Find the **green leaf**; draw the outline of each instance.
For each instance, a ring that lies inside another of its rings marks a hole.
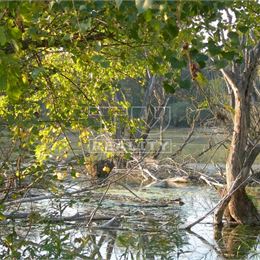
[[[101,67],[106,68],[108,68],[110,65],[109,61],[105,60],[107,61],[104,61],[100,63]]]
[[[79,30],[81,33],[85,33],[87,31],[91,28],[91,18],[87,19],[87,21],[79,24]]]
[[[208,81],[201,72],[198,72],[197,74],[196,81],[197,81],[199,85],[203,87],[207,85]]]
[[[221,54],[224,59],[229,60],[233,60],[236,54],[234,51],[231,51],[227,52],[222,52]]]
[[[36,67],[38,68],[34,68],[31,74],[32,78],[35,79],[41,75],[44,75],[46,72],[45,68],[41,67]]]
[[[107,60],[106,60],[104,56],[99,55],[95,55],[91,57],[91,60],[95,62],[100,64],[102,66],[100,67],[106,68],[110,66],[110,62]]]
[[[205,100],[199,104],[198,107],[200,109],[205,109],[209,107],[208,101],[206,100]]]
[[[180,80],[179,84],[180,88],[187,89],[189,89],[191,86],[191,81],[188,79],[184,79],[186,80]]]
[[[3,71],[0,66],[0,71],[1,69],[0,74],[0,90],[5,90],[7,86],[7,73],[4,73],[4,69]]]
[[[217,60],[215,61],[215,65],[217,69],[225,68],[228,64],[227,60],[223,59],[219,60]]]
[[[2,213],[0,211],[0,221],[6,220],[6,216]]]
[[[15,40],[19,40],[21,38],[22,34],[21,32],[17,27],[13,27],[10,31],[12,38],[17,39]]]
[[[186,66],[186,62],[184,60],[180,60],[174,57],[170,57],[169,61],[170,63],[172,68],[176,69],[180,69]]]
[[[151,9],[147,10],[144,14],[145,21],[148,22],[152,21],[152,16],[153,18],[152,11],[150,10]]]
[[[3,46],[6,44],[7,40],[5,33],[5,29],[2,25],[0,28],[0,45]]]
[[[20,85],[18,85],[18,82],[12,81],[11,85],[9,82],[7,89],[6,90],[8,96],[12,101],[16,101],[19,100],[20,97],[22,93],[22,90]]]
[[[246,26],[242,25],[238,25],[237,27],[240,32],[245,33],[250,29]]]
[[[91,60],[95,62],[99,63],[103,61],[104,61],[104,57],[100,55],[95,55],[91,57]]]
[[[172,38],[173,38],[177,37],[179,32],[179,28],[175,25],[171,24],[168,25],[168,30]]]
[[[208,56],[204,54],[198,53],[200,54],[197,54],[195,58],[197,62],[204,61],[204,62],[208,60]]]
[[[239,44],[239,37],[238,33],[234,32],[230,31],[232,32],[228,32],[227,36],[229,37],[232,43],[232,45],[236,45]]]
[[[221,47],[216,45],[212,39],[210,39],[208,43],[208,49],[209,53],[213,56],[217,55],[221,53],[222,49]]]
[[[199,68],[204,68],[206,65],[206,61],[208,60],[208,56],[204,54],[198,53],[195,57],[195,59],[199,65],[201,67]]]
[[[169,82],[164,82],[163,85],[164,88],[167,93],[174,94],[176,90],[176,86],[172,84],[167,83]]]
[[[179,33],[179,29],[175,24],[169,23],[165,26],[163,33],[163,36],[165,40],[166,41],[171,40],[177,37]]]

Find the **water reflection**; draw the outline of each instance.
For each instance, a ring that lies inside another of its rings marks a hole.
[[[215,228],[214,233],[216,242],[221,252],[222,256],[228,259],[232,259],[236,258],[243,259],[247,259],[247,258],[251,259],[255,256],[258,260],[260,256],[259,247],[259,241],[260,227],[255,227],[243,226],[240,225],[232,227],[230,226],[225,226],[221,228]]]
[[[0,251],[1,249],[1,259],[22,259],[26,258],[30,259],[34,257],[38,259],[127,259],[156,259],[159,257],[163,259],[175,259],[178,255],[178,251],[184,243],[185,235],[177,232],[169,233],[161,233],[139,232],[108,230],[102,231],[93,229],[88,230],[74,226],[69,228],[65,226],[47,225],[40,230],[35,227],[31,229],[29,234],[25,228],[22,233],[21,230],[24,228],[11,226],[8,228],[13,228],[13,232],[9,234],[2,233]]]
[[[151,208],[119,207],[110,200],[106,200],[100,210],[107,214],[107,216],[123,213],[125,217],[119,225],[108,228],[105,224],[107,220],[94,222],[90,227],[86,227],[87,220],[82,222],[52,223],[43,223],[36,219],[28,224],[28,220],[0,222],[0,259],[129,259],[255,259],[259,259],[260,255],[259,249],[260,229],[244,226],[224,227],[220,230],[214,229],[212,225],[212,218],[210,217],[201,224],[194,227],[191,233],[178,229],[180,222],[186,223],[195,219],[203,214],[215,203],[216,195],[212,190],[204,187],[187,187],[175,189],[159,189],[149,190],[138,195],[148,198],[172,198],[181,197],[185,203],[184,207],[175,205],[168,208]],[[80,210],[88,208],[89,204],[80,203]],[[53,206],[53,204],[44,202],[44,208],[47,204]],[[114,191],[120,194],[120,190]]]

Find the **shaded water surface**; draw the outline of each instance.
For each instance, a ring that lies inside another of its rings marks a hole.
[[[227,259],[260,259],[260,229],[240,226],[234,227],[226,227],[221,230],[213,230],[211,215],[200,224],[193,227],[191,233],[178,228],[192,222],[212,208],[218,199],[216,192],[211,188],[196,186],[189,186],[172,189],[149,188],[141,191],[135,191],[139,196],[150,201],[150,206],[143,206],[135,200],[127,200],[131,195],[128,191],[122,188],[111,188],[97,211],[96,216],[110,217],[119,216],[112,225],[107,225],[107,220],[91,222],[90,228],[86,226],[87,221],[62,223],[40,223],[36,221],[38,210],[55,215],[59,214],[72,215],[78,212],[82,213],[95,209],[102,194],[101,192],[92,194],[91,198],[86,197],[76,202],[66,201],[45,200],[37,203],[29,203],[22,205],[25,211],[30,210],[35,213],[30,216],[34,221],[13,221],[4,222],[0,227],[1,236],[0,241],[0,254],[2,259]],[[177,198],[181,198],[185,205],[172,202]],[[259,190],[255,193],[260,195]]]

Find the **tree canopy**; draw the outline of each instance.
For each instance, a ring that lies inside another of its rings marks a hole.
[[[97,131],[101,133],[108,132],[113,135],[117,130],[111,118],[122,113],[122,109],[127,110],[131,104],[124,97],[119,101],[115,95],[121,91],[121,79],[132,78],[138,80],[141,88],[146,85],[147,72],[162,78],[165,91],[170,94],[181,88],[188,89],[195,86],[205,91],[209,85],[202,71],[205,67],[217,70],[234,66],[240,66],[242,70],[244,65],[243,55],[259,43],[259,5],[257,1],[154,1],[150,0],[140,1],[73,1],[17,1],[1,2],[0,11],[0,109],[0,116],[9,129],[20,148],[35,155],[37,163],[41,163],[48,157],[50,152],[64,151],[64,157],[72,147],[69,139],[66,135],[66,129],[80,132],[80,142],[88,142],[89,137]],[[108,120],[101,119],[98,123],[95,117],[95,107],[108,105],[115,109],[108,112]],[[122,117],[130,133],[134,131],[140,123],[136,120]],[[201,108],[209,106],[208,101],[203,101]],[[185,75],[184,70],[189,71]]]

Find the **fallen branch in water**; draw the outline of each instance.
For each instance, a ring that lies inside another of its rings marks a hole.
[[[143,204],[133,204],[123,203],[120,203],[116,204],[116,206],[123,207],[128,207],[145,208],[159,208],[170,207],[174,204],[168,203],[159,203]],[[175,203],[181,205],[183,205],[184,204],[181,199],[177,199],[170,202]]]
[[[203,174],[199,174],[201,175],[200,178],[202,180],[207,184],[212,187],[216,188],[216,186],[219,187],[223,188],[224,186],[224,184],[222,184],[213,178],[205,175]]]
[[[59,198],[70,197],[74,195],[75,194],[77,194],[85,192],[89,192],[93,190],[95,190],[99,188],[103,188],[107,186],[117,182],[125,176],[126,176],[131,173],[132,170],[138,166],[136,165],[132,166],[127,172],[127,173],[122,176],[121,176],[115,180],[108,181],[107,179],[111,178],[115,174],[112,174],[106,179],[98,184],[91,187],[87,187],[80,190],[78,190],[70,192],[65,192],[59,195],[56,195],[52,194],[39,196],[29,197],[22,198],[14,200],[5,200],[3,204],[6,206],[9,206],[17,204],[28,203],[49,199]],[[137,164],[141,162],[145,157],[142,157],[137,163]]]
[[[41,217],[40,215],[39,221],[44,222],[49,222],[53,223],[71,221],[85,221],[88,216],[91,216],[87,213],[83,214],[76,213],[75,215],[71,216],[62,217],[62,216],[57,217],[55,216],[47,216]],[[31,213],[26,212],[20,213],[15,213],[11,212],[13,213],[5,213],[4,216],[7,219],[13,219],[11,220],[20,219],[26,219],[33,218],[33,214],[34,216],[35,212],[29,212]],[[91,218],[91,221],[98,221],[109,220],[113,219],[113,216],[95,216]]]

